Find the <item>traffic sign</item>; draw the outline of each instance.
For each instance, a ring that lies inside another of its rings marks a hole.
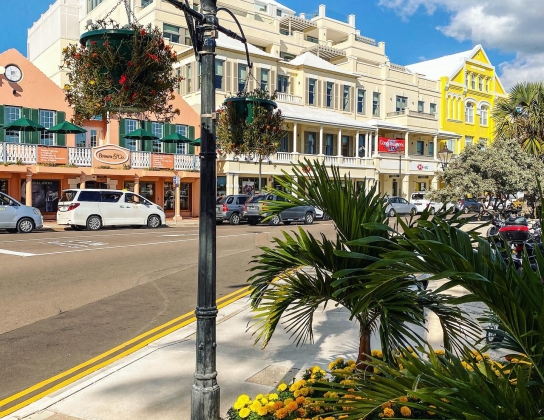
[[[180,184],[180,178],[179,176],[175,176],[174,175],[173,180],[174,187],[178,187]]]

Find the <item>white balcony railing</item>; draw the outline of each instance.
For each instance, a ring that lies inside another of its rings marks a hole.
[[[277,152],[276,156],[276,160],[280,162],[291,162],[293,159],[292,153],[288,152]]]
[[[37,145],[21,144],[9,143],[5,143],[5,152],[4,154],[5,162],[11,162],[25,164],[33,164],[37,163]]]
[[[131,161],[130,166],[133,168],[150,168],[151,162],[151,152],[142,152],[134,151],[132,152],[131,153]]]
[[[284,102],[296,104],[302,104],[302,97],[289,94],[281,92],[277,92],[276,95],[276,100],[279,102]]]
[[[343,157],[343,164],[346,165],[353,165],[353,166],[357,165],[357,164],[360,159],[356,157]]]
[[[174,154],[174,170],[200,170],[200,160],[194,155],[190,155]]]
[[[68,164],[85,167],[92,167],[92,148],[88,147],[68,147]]]
[[[342,161],[342,157],[336,156],[324,156],[324,163],[327,165],[339,165]]]

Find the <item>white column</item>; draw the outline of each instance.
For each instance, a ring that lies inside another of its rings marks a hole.
[[[371,134],[370,132],[366,132],[365,135],[365,158],[370,158],[371,156]]]
[[[140,187],[139,180],[140,182],[140,177],[136,174],[134,177],[134,193],[136,194],[140,194]]]
[[[405,158],[408,159],[409,157],[409,135],[408,130],[405,134]]]
[[[239,175],[238,173],[234,173],[233,176],[233,190],[235,194],[239,194],[240,193],[239,188]]]
[[[323,155],[323,125],[320,126],[319,137],[319,155]]]
[[[436,134],[433,138],[433,157],[436,161],[437,157],[437,156],[438,150],[437,152],[438,144],[438,137]]]
[[[374,147],[375,147],[373,156],[376,157],[378,156],[378,147],[379,141],[378,137],[379,129],[376,129],[375,136],[375,142]]]
[[[360,156],[359,145],[360,141],[359,136],[359,131],[356,131],[355,140],[355,155],[358,159]]]
[[[293,153],[297,154],[297,136],[298,136],[297,132],[297,128],[298,124],[295,122],[293,126]]]
[[[25,186],[25,205],[28,206],[32,206],[32,177],[33,173],[27,167]]]
[[[341,149],[342,151],[342,133],[341,129],[338,130],[337,143],[338,141],[337,148],[337,154],[338,156],[342,156]]]

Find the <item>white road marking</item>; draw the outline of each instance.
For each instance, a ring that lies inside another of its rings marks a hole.
[[[45,242],[41,244],[47,245],[48,244],[53,245],[57,245],[62,247],[75,248],[86,248],[96,246],[103,246],[108,244],[104,242],[83,241],[79,240],[74,240],[72,241],[59,241]]]
[[[111,249],[127,248],[155,245],[184,242],[192,241],[196,241],[200,238],[196,237],[195,238],[174,240],[168,241],[162,241],[146,243],[134,244],[111,246],[99,247],[85,248],[81,248],[69,250],[50,252],[40,253],[36,254],[24,253],[4,250],[8,253],[25,257],[31,257],[51,255],[70,253],[92,251]],[[218,239],[221,238],[238,237],[245,236],[252,236],[257,233],[244,233],[246,234],[222,235],[217,237]],[[265,233],[264,231],[258,233]]]
[[[37,254],[28,253],[24,252],[10,251],[11,250],[0,249],[0,254],[14,255],[16,256],[27,257],[36,256]]]

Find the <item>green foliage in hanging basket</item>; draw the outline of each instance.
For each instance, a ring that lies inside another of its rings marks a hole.
[[[112,20],[94,22],[86,26],[88,31],[81,36],[81,45],[70,45],[63,49],[63,62],[60,68],[68,73],[69,83],[64,86],[66,100],[74,109],[75,123],[100,115],[122,115],[139,114],[139,118],[153,118],[160,121],[169,121],[181,112],[169,102],[175,97],[174,92],[179,86],[181,78],[174,74],[172,66],[177,60],[176,54],[170,46],[165,44],[161,29],[149,25],[145,26],[135,23],[121,28]]]
[[[262,158],[276,153],[281,140],[285,135],[284,126],[284,118],[280,109],[275,110],[275,93],[271,94],[267,91],[258,89],[250,92],[242,92],[225,100],[221,108],[217,111],[216,134],[218,146],[221,154],[225,155],[229,154],[255,156]]]

